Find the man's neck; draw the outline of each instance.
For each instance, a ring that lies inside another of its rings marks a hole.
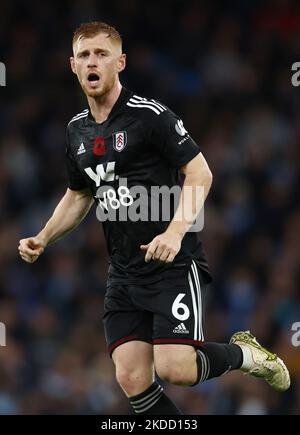
[[[122,89],[122,85],[118,81],[115,86],[106,94],[103,96],[98,98],[88,97],[88,102],[90,109],[92,115],[96,122],[99,123],[106,121],[114,105],[118,99],[120,95]]]

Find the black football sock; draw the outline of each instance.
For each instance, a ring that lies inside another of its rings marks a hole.
[[[220,376],[230,371],[241,367],[243,360],[243,356],[241,348],[234,344],[205,343],[197,351],[197,357],[198,377],[195,385],[208,379]]]
[[[131,404],[133,408],[135,414],[144,415],[180,415],[182,414],[172,401],[164,394],[163,389],[157,382],[154,382],[147,390],[140,394],[129,398]]]

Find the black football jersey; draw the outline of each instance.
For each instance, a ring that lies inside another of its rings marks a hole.
[[[166,264],[153,261],[145,262],[145,252],[140,249],[140,245],[146,245],[155,237],[166,230],[175,212],[175,205],[170,207],[170,218],[166,220],[161,218],[159,209],[164,203],[163,197],[152,192],[154,187],[166,186],[170,188],[181,185],[182,181],[179,169],[197,155],[201,151],[183,126],[181,119],[165,106],[154,100],[138,96],[123,87],[120,95],[106,121],[102,123],[97,123],[88,109],[77,115],[69,122],[67,129],[67,138],[66,157],[68,176],[68,185],[71,190],[78,190],[89,188],[97,204],[97,218],[102,222],[110,259],[109,278],[122,282],[151,282],[190,264],[192,259],[197,261],[204,273],[207,282],[210,278],[207,265],[197,233],[187,232],[182,241],[181,249],[172,263]],[[151,210],[156,207],[156,219],[150,219]],[[136,188],[142,190],[142,194],[131,194]]]

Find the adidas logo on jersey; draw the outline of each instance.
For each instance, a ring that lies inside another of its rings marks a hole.
[[[173,333],[175,333],[188,334],[189,332],[186,328],[184,324],[185,323],[182,323],[177,326],[177,327],[173,329]]]
[[[77,155],[79,155],[85,153],[86,151],[85,147],[83,143],[82,142],[77,151]]]

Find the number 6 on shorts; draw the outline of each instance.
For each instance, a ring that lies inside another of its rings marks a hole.
[[[172,313],[175,318],[181,321],[185,321],[189,318],[190,314],[190,311],[187,305],[181,302],[181,301],[185,296],[185,294],[184,293],[180,293],[176,298],[173,303],[172,308]],[[183,310],[183,314],[179,313],[179,310]]]

